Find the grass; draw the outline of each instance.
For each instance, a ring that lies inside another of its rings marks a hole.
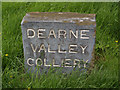
[[[118,58],[120,58],[119,53],[120,52],[118,47],[120,46],[119,40],[120,30],[118,29],[119,25],[118,20],[118,3],[74,3],[43,3],[29,3],[31,2],[24,3],[26,2],[19,3],[21,2],[12,3],[8,2],[10,3],[2,3],[2,84],[3,88],[118,88],[119,84],[118,83]],[[47,75],[43,75],[39,77],[33,78],[34,75],[31,76],[33,77],[29,77],[29,74],[25,73],[24,66],[23,44],[22,43],[21,22],[23,18],[27,12],[73,12],[84,13],[88,14],[88,13],[92,14],[92,13],[96,14],[96,21],[97,25],[96,30],[96,37],[95,58],[95,66],[91,73],[83,73],[79,75],[78,72],[73,72],[73,73],[69,75],[63,74],[51,73],[51,70]],[[8,56],[5,55],[8,54]]]

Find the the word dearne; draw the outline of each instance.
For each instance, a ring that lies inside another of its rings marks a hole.
[[[28,38],[34,38],[36,36],[39,38],[43,39],[52,37],[55,38],[62,38],[60,37],[64,38],[68,38],[67,37],[68,34],[70,39],[73,37],[77,39],[77,38],[84,39],[89,39],[89,30],[78,30],[74,31],[76,30],[72,31],[74,30],[69,30],[69,34],[66,30],[61,30],[60,28],[56,34],[55,31],[56,30],[51,29],[53,30],[50,30],[48,35],[46,35],[46,29],[38,29],[37,32],[33,29],[27,29],[27,34]]]

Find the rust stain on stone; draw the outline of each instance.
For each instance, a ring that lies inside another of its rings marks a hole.
[[[94,39],[96,35],[96,28],[93,35]]]
[[[93,49],[91,56],[92,54],[92,56],[89,66],[90,64],[90,68],[88,69],[88,73],[92,73],[90,72],[93,70],[95,63],[95,43]],[[96,28],[93,35],[95,38],[96,34]],[[95,42],[96,42],[96,41],[95,40]]]
[[[25,21],[22,23],[27,23],[29,21]]]

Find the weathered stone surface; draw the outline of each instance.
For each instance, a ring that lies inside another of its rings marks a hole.
[[[87,63],[91,63],[90,62],[93,58],[94,47],[95,43],[95,33],[96,29],[95,14],[84,14],[65,12],[55,12],[30,12],[32,13],[27,13],[25,17],[23,19],[21,24],[22,28],[22,32],[23,44],[25,60],[25,66],[28,70],[28,72],[31,68],[32,72],[35,70],[36,66],[38,66],[39,70],[42,71],[46,70],[50,67],[57,67],[57,68],[61,67],[63,68],[62,70],[63,72],[67,72],[71,71],[75,68],[81,68],[81,67],[85,68]],[[38,63],[37,61],[38,59]]]

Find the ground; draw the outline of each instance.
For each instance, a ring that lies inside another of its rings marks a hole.
[[[119,47],[120,45],[119,40],[120,30],[118,29],[119,25],[118,20],[118,3],[88,3],[74,3],[65,3],[67,2],[61,3],[38,3],[26,2],[19,3],[21,2],[12,3],[14,2],[8,3],[9,2],[5,3],[2,3],[2,74],[2,87],[5,88],[58,88],[116,88],[119,86],[118,83],[118,58],[120,58],[119,53]],[[29,77],[29,74],[25,73],[24,66],[24,57],[23,50],[22,37],[21,26],[21,22],[23,18],[27,12],[74,12],[90,14],[96,14],[96,25],[97,23],[96,32],[96,36],[95,57],[95,61],[94,68],[92,68],[91,73],[85,72],[87,73],[82,73],[78,76],[77,72],[73,72],[73,73],[69,75],[64,74],[50,73],[53,71],[49,71],[48,75],[43,75],[34,79],[33,77]]]

